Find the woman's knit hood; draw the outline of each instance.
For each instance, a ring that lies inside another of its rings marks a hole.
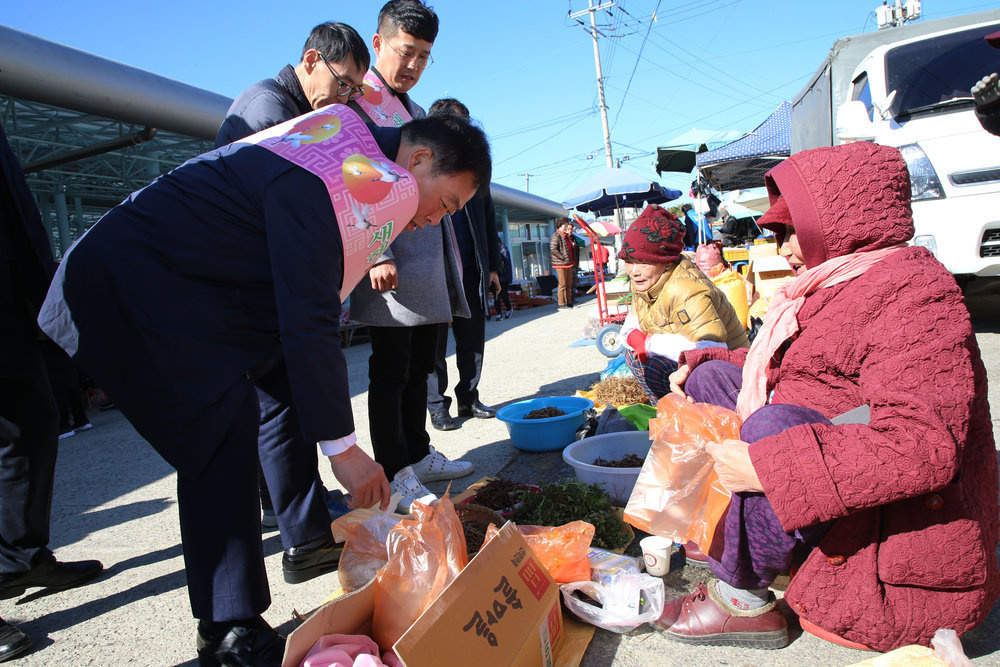
[[[772,207],[781,195],[787,204],[807,268],[813,268],[830,258],[887,247],[911,239],[914,233],[910,203],[911,195],[909,175],[905,162],[896,148],[864,142],[806,150],[791,156],[769,171],[764,178]],[[775,231],[783,235],[784,229]]]

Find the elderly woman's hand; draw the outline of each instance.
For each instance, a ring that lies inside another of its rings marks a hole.
[[[668,376],[669,385],[671,392],[685,398],[690,402],[694,400],[684,392],[683,387],[686,382],[691,370],[687,364],[683,364],[675,371]]]
[[[706,452],[713,457],[715,470],[724,486],[731,492],[763,492],[763,488],[751,461],[748,449],[750,444],[741,440],[729,439],[720,442],[710,442],[706,444]]]

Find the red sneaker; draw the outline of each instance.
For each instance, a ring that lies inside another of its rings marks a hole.
[[[714,581],[700,583],[695,591],[681,598],[675,598],[666,602],[663,615],[651,625],[662,631],[671,639],[690,644],[735,646],[749,648],[778,649],[789,644],[786,619],[777,608],[777,601],[773,600],[762,608],[746,611],[735,609],[719,598]]]

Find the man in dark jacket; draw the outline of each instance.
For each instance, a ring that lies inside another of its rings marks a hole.
[[[352,27],[341,23],[322,23],[312,30],[304,46],[300,63],[296,66],[286,65],[276,77],[258,82],[243,91],[233,102],[217,135],[216,147],[227,144],[300,115],[333,103],[345,104],[361,95],[361,83],[370,62],[370,56],[364,41]]]
[[[454,319],[451,328],[455,341],[455,352],[459,375],[459,381],[455,388],[459,417],[494,418],[495,410],[479,401],[478,385],[481,378],[485,343],[485,324],[489,311],[488,297],[493,285],[499,290],[499,273],[501,265],[496,232],[495,212],[490,194],[476,195],[462,210],[451,215],[463,271],[462,284],[472,317]],[[444,395],[448,387],[446,353],[449,325],[442,322],[439,327],[434,369],[428,376],[428,390],[427,405],[433,427],[439,430],[452,430],[458,427],[449,412],[451,398]],[[470,117],[466,105],[452,98],[436,100],[430,109],[430,114],[455,113],[465,118]]]
[[[20,596],[28,587],[71,588],[97,578],[104,568],[99,561],[59,562],[48,548],[51,507],[58,438],[58,414],[41,355],[36,318],[55,268],[45,229],[18,162],[0,126],[0,323],[0,431],[0,600]],[[32,642],[23,632],[0,619],[0,661],[11,659],[29,650]]]
[[[273,528],[277,522],[285,551],[281,562],[286,583],[300,583],[337,568],[341,551],[329,532],[330,516],[326,506],[328,494],[319,477],[314,443],[306,442],[301,433],[297,411],[292,398],[284,361],[280,357],[265,362],[257,386],[261,415],[259,439],[259,493],[264,514],[263,526]],[[322,23],[312,30],[304,46],[300,63],[294,67],[287,64],[276,77],[253,84],[235,99],[218,133],[216,147],[222,146],[331,103],[345,104],[360,95],[360,83],[370,63],[370,55],[364,41],[352,27],[341,23]]]

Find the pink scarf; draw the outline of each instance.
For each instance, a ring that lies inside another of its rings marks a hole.
[[[746,357],[742,375],[743,381],[737,402],[737,411],[744,421],[752,413],[768,403],[767,372],[770,363],[781,346],[800,331],[797,315],[808,295],[817,290],[844,282],[863,274],[873,265],[906,245],[898,244],[890,247],[868,252],[854,253],[831,259],[806,271],[779,289],[766,313],[764,324],[758,333]]]

